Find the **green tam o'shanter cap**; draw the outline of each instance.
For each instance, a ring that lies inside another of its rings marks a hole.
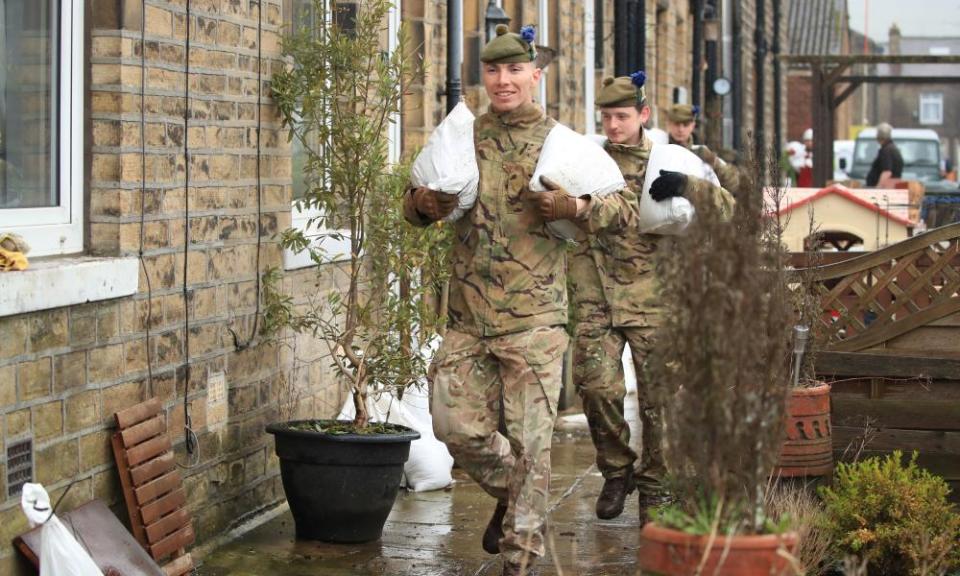
[[[609,77],[604,80],[603,85],[596,99],[596,106],[601,107],[632,107],[645,102],[645,94],[644,87],[646,76],[645,71],[637,71],[630,75],[615,78]]]
[[[673,104],[667,111],[667,117],[669,121],[677,123],[687,123],[695,120],[699,114],[699,107],[686,104]]]
[[[524,26],[519,33],[511,33],[506,25],[501,24],[496,27],[496,36],[482,50],[480,58],[483,63],[511,63],[532,62],[536,60],[537,53],[534,45],[535,31],[532,26]]]

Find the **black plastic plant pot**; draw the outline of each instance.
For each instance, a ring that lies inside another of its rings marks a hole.
[[[295,522],[297,539],[344,543],[361,543],[379,539],[388,516],[396,499],[404,464],[408,458],[410,443],[420,437],[419,433],[408,428],[398,433],[382,434],[346,434],[338,435],[291,428],[307,420],[268,425],[266,431],[275,436],[275,448],[280,464],[283,486]]]

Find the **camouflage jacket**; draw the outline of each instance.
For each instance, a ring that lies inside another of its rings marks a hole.
[[[740,174],[738,168],[731,164],[726,163],[723,159],[717,157],[714,163],[710,166],[716,173],[721,186],[728,191],[734,192],[738,190],[739,186]],[[692,136],[685,144],[681,144],[670,138],[669,143],[680,145],[696,153],[696,150],[702,146],[693,143]]]
[[[448,311],[450,328],[482,337],[503,335],[539,327],[563,325],[567,323],[566,262],[567,243],[552,235],[535,209],[524,197],[547,135],[557,122],[546,116],[540,106],[532,103],[506,113],[489,112],[478,117],[474,126],[475,146],[480,175],[476,205],[454,225],[456,234],[452,256],[452,273]],[[622,230],[636,225],[636,208],[616,193],[604,199],[591,199],[589,210],[580,223],[582,228],[590,230]],[[406,219],[416,225],[429,224],[419,220],[414,210],[405,209]]]
[[[597,235],[581,237],[571,257],[570,268],[572,293],[578,333],[583,333],[597,327],[652,327],[657,325],[658,305],[655,299],[654,255],[660,236],[640,233],[636,226],[619,231],[609,230]],[[637,202],[646,172],[647,163],[653,143],[645,134],[641,144],[634,146],[613,144],[607,141],[604,148],[618,164],[632,190],[622,191],[621,196],[630,203]],[[714,202],[729,214],[732,210],[733,198],[727,191],[700,179],[688,177],[684,195],[695,205],[704,201]]]

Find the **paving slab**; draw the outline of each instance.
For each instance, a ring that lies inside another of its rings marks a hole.
[[[331,576],[499,576],[501,565],[498,557],[487,555],[480,546],[481,536],[496,503],[460,470],[454,470],[455,484],[446,490],[418,493],[401,491],[379,541],[357,545],[342,545],[295,540],[293,519],[288,511],[213,551],[203,559],[198,573],[202,576],[318,575]],[[595,517],[594,505],[602,484],[602,478],[594,464],[594,451],[583,418],[571,417],[560,421],[554,435],[552,455],[551,510],[548,528],[547,555],[538,565],[543,576],[607,576],[635,574],[639,527],[636,495],[629,498],[625,513],[615,520],[601,521]],[[628,398],[627,414],[636,415],[636,397],[632,393]]]

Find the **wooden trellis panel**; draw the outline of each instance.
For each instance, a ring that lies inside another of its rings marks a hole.
[[[170,558],[162,567],[168,576],[180,576],[193,570],[193,560],[185,550],[195,539],[191,516],[185,507],[186,497],[167,432],[164,414],[160,402],[154,398],[115,414],[118,431],[112,435],[112,443],[133,535],[157,562]]]
[[[827,350],[853,352],[882,347],[888,342],[911,331],[960,311],[960,222],[936,229],[875,252],[834,264],[798,270],[797,274],[812,278],[821,300],[821,327],[828,336]]]

